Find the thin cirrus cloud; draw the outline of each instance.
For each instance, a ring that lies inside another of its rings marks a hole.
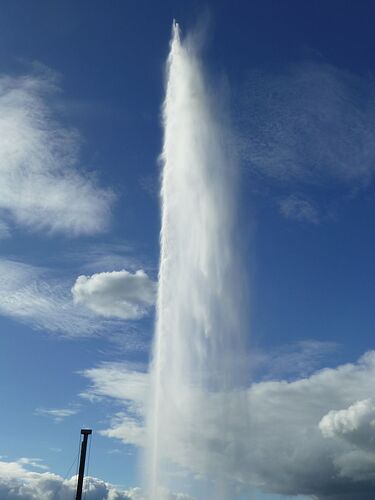
[[[366,500],[374,497],[375,485],[375,447],[372,435],[375,424],[375,405],[372,397],[375,374],[375,351],[367,353],[355,363],[317,371],[308,376],[290,381],[279,379],[255,383],[242,393],[210,394],[196,394],[206,410],[196,415],[194,421],[187,422],[185,416],[181,420],[181,426],[190,425],[195,428],[193,443],[184,443],[181,429],[176,428],[176,420],[170,428],[171,441],[175,444],[169,451],[169,459],[195,474],[215,474],[234,482],[238,481],[245,488],[260,488],[266,492],[288,495],[304,495],[321,500],[351,499]],[[108,428],[102,431],[104,435],[138,446],[143,446],[145,437],[144,417],[147,400],[148,375],[117,364],[105,364],[83,373],[91,382],[89,391],[94,401],[94,396],[114,398],[124,403],[124,409],[113,417]],[[221,408],[227,408],[227,432],[223,433],[222,421],[217,421]]]
[[[108,228],[113,194],[110,190],[99,187],[92,177],[79,169],[79,137],[77,132],[62,126],[57,120],[50,106],[51,99],[58,90],[55,79],[46,72],[38,76],[32,75],[20,77],[0,76],[0,209],[1,215],[0,236],[9,234],[9,228],[14,224],[33,230],[63,233],[70,235],[93,234]]]
[[[78,409],[66,408],[54,408],[50,409],[42,408],[37,408],[34,412],[35,415],[39,416],[48,417],[53,419],[55,423],[59,423],[61,422],[68,417],[72,416],[78,413]]]
[[[0,220],[0,240],[3,239],[9,238],[11,234],[10,231],[9,227],[5,222]]]
[[[251,367],[255,378],[259,380],[267,380],[282,379],[290,381],[300,378],[307,377],[313,373],[320,367],[332,364],[333,359],[337,360],[340,348],[338,344],[334,342],[311,340],[305,340],[276,347],[273,349],[268,348],[267,351],[258,350],[253,348],[249,361]]]
[[[116,326],[115,321],[97,317],[84,307],[73,303],[70,291],[70,281],[55,278],[49,269],[34,266],[20,262],[0,258],[0,314],[31,326],[35,329],[64,335],[72,337],[97,335],[109,331]]]
[[[39,458],[35,458],[21,457],[21,458],[17,460],[17,463],[22,466],[26,466],[38,469],[44,470],[48,470],[50,468],[44,464],[43,465],[43,460]]]
[[[307,200],[302,197],[294,195],[291,195],[281,200],[279,204],[280,212],[285,218],[302,222],[309,222],[313,224],[319,224],[319,217],[318,210],[312,202]]]
[[[328,64],[312,62],[294,65],[279,73],[255,72],[249,76],[244,94],[243,108],[252,112],[246,112],[241,119],[242,123],[241,146],[243,156],[252,170],[278,182],[320,185],[330,181],[335,181],[351,187],[366,186],[371,180],[375,172],[375,144],[373,140],[375,132],[375,90],[373,80],[359,77]]]
[[[67,257],[77,261],[87,273],[109,272],[124,269],[134,271],[142,267],[139,258],[139,251],[135,257],[135,248],[131,245],[120,243],[110,243],[106,242],[85,247],[75,254],[68,254]],[[144,263],[146,259],[142,255],[142,263]]]
[[[139,319],[148,314],[155,301],[156,285],[143,270],[137,270],[134,274],[125,270],[99,273],[88,276],[80,275],[72,288],[72,293],[76,304],[82,304],[95,313],[105,317],[112,317],[124,319]]]

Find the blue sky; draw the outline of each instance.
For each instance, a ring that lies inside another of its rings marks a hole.
[[[202,34],[201,56],[216,99],[223,96],[233,137],[233,154],[240,164],[241,186],[238,221],[245,249],[244,272],[249,282],[249,382],[256,384],[250,395],[262,408],[279,415],[298,398],[298,415],[284,417],[296,431],[293,451],[306,469],[313,467],[301,450],[302,437],[314,426],[318,437],[309,450],[317,477],[320,457],[330,455],[338,479],[315,491],[306,473],[290,472],[290,464],[281,457],[277,466],[269,453],[291,452],[282,438],[283,432],[293,444],[292,430],[281,425],[274,444],[267,442],[257,464],[268,464],[266,473],[253,464],[247,491],[260,500],[302,494],[307,498],[344,499],[348,485],[361,484],[355,498],[370,498],[375,486],[371,468],[375,463],[374,447],[363,446],[363,435],[371,443],[375,409],[371,389],[374,367],[373,346],[375,280],[374,243],[375,112],[373,2],[226,1],[105,2],[101,1],[2,1],[0,21],[0,333],[1,412],[0,479],[11,469],[11,478],[43,481],[29,471],[65,476],[77,453],[80,427],[91,426],[94,432],[89,473],[139,498],[131,489],[141,484],[138,471],[139,415],[152,336],[159,251],[159,156],[162,145],[161,109],[164,93],[164,66],[174,17],[181,24],[183,33],[196,30]],[[267,434],[277,421],[267,417],[259,432]],[[319,394],[321,407],[311,395]]]

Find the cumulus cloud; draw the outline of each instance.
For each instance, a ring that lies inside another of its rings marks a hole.
[[[324,437],[330,438],[337,437],[347,441],[361,448],[367,449],[371,451],[375,451],[375,401],[371,398],[358,401],[346,408],[339,410],[332,410],[325,415],[319,423],[319,427]]]
[[[76,476],[66,480],[55,474],[48,472],[36,472],[28,470],[26,466],[36,466],[27,459],[22,459],[15,462],[8,462],[0,461],[0,497],[5,500],[65,500],[68,498],[73,498],[76,490],[77,478]],[[91,477],[87,477],[85,481],[85,490],[86,498],[92,500],[101,500],[106,497],[109,500],[136,500],[137,496],[132,495],[132,492],[121,491],[112,485],[96,478]]]
[[[175,428],[176,422],[169,428],[168,437],[171,445],[168,451],[170,460],[190,473],[224,478],[245,491],[255,487],[267,492],[289,495],[303,495],[324,500],[348,499],[367,500],[375,495],[375,454],[373,433],[375,414],[372,396],[375,377],[375,352],[369,352],[355,363],[318,371],[308,376],[291,381],[283,380],[270,380],[252,384],[249,389],[239,392],[194,394],[204,410],[196,414],[194,420],[186,420],[181,410],[180,428]],[[85,375],[92,381],[91,392],[114,398],[124,403],[124,411],[117,414],[104,434],[138,446],[144,442],[143,416],[145,411],[148,377],[146,373],[133,373],[120,365],[102,365],[93,372],[86,371]],[[184,442],[183,428],[191,425],[190,443]],[[226,415],[224,428],[222,417],[223,407]],[[101,384],[101,369],[106,382]]]
[[[24,458],[14,462],[10,462],[0,461],[0,498],[4,500],[64,500],[75,497],[77,482],[77,476],[74,476],[69,479],[64,479],[58,475],[48,472],[40,472],[30,471],[27,467],[32,467],[39,466],[39,460],[31,459]],[[131,488],[127,490],[122,490],[113,485],[98,478],[87,476],[84,482],[84,497],[88,500],[147,500],[140,488]],[[192,497],[181,494],[164,491],[161,496],[162,500],[194,500]]]
[[[79,135],[74,131],[63,127],[56,119],[50,105],[52,97],[58,89],[53,78],[46,73],[39,76],[28,76],[18,77],[0,76],[0,210],[14,223],[35,230],[43,230],[66,233],[70,235],[89,234],[104,230],[108,225],[113,194],[109,191],[98,187],[91,176],[78,170]]]
[[[155,301],[156,285],[143,270],[138,270],[133,274],[125,270],[118,271],[98,273],[91,276],[79,276],[73,286],[72,291],[75,303],[84,305],[97,314],[106,317],[115,317],[123,319],[138,319],[148,314]]]
[[[371,79],[359,78],[345,71],[323,63],[308,62],[303,64],[295,65],[277,74],[257,72],[250,75],[245,92],[245,113],[241,126],[243,133],[243,154],[252,169],[263,176],[286,183],[295,182],[306,184],[321,184],[333,180],[351,186],[366,186],[373,177],[375,170],[375,144],[373,140],[375,132],[375,114],[374,85]]]
[[[319,217],[317,209],[312,202],[302,198],[295,195],[290,195],[280,201],[279,206],[281,214],[286,218],[295,220],[300,221],[306,221],[315,224],[319,224]]]

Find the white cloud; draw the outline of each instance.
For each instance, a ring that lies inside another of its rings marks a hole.
[[[78,170],[78,160],[79,138],[75,131],[65,128],[55,120],[50,104],[51,98],[58,89],[50,76],[46,74],[40,76],[8,77],[0,75],[0,208],[12,222],[34,230],[43,230],[66,233],[70,235],[89,234],[104,230],[108,225],[113,196],[111,192],[98,187],[91,176]]]
[[[189,495],[181,493],[174,493],[165,489],[159,490],[159,496],[160,500],[196,500]],[[140,488],[136,487],[137,488],[132,488],[126,491],[126,493],[129,497],[129,500],[148,500],[148,496],[144,494]]]
[[[38,458],[33,458],[21,457],[21,458],[17,460],[17,463],[22,466],[26,466],[30,467],[44,470],[48,470],[50,468],[49,467],[43,464],[43,460]]]
[[[295,220],[300,221],[306,221],[315,224],[319,224],[319,218],[318,211],[314,205],[309,201],[295,195],[291,195],[286,198],[282,199],[279,204],[281,214],[286,218]]]
[[[274,180],[290,183],[324,184],[330,179],[348,185],[350,189],[368,184],[375,172],[375,144],[373,138],[375,134],[375,111],[374,88],[372,79],[361,79],[349,73],[327,64],[311,62],[293,66],[278,74],[254,73],[248,79],[245,95],[245,102],[241,105],[245,109],[241,125],[243,155],[253,170]]]
[[[37,472],[28,470],[27,467],[40,467],[40,459],[28,459],[24,458],[14,462],[10,462],[0,461],[0,499],[5,500],[64,500],[75,497],[77,482],[77,476],[74,476],[69,479],[64,479],[58,475],[48,472]],[[147,500],[139,488],[131,488],[128,490],[122,490],[115,486],[100,479],[88,476],[84,482],[84,497],[88,500]],[[163,500],[195,500],[191,497],[186,495],[164,491],[160,498]]]
[[[367,399],[358,401],[346,408],[339,410],[332,410],[325,415],[319,423],[319,427],[324,437],[330,438],[337,437],[343,439],[360,447],[371,451],[375,451],[375,404],[374,399]]]
[[[56,424],[62,421],[66,418],[74,415],[78,413],[78,409],[64,408],[49,409],[41,408],[37,408],[34,413],[35,415],[53,418]]]
[[[119,439],[125,443],[132,444],[138,446],[145,446],[146,442],[146,435],[143,423],[143,419],[138,416],[133,414],[130,417],[128,412],[117,412],[111,419],[110,428],[100,431],[100,434],[107,437]]]
[[[133,274],[125,270],[118,271],[98,273],[91,276],[79,276],[73,286],[72,291],[75,303],[84,305],[97,314],[106,317],[115,317],[123,319],[138,319],[149,313],[151,307],[155,301],[156,285],[143,270],[138,270]]]
[[[147,374],[122,363],[102,363],[99,367],[83,370],[82,375],[89,379],[92,384],[84,394],[84,396],[90,399],[91,396],[98,397],[107,397],[124,401],[131,401],[138,407],[143,405],[147,394],[148,386]]]
[[[254,383],[247,391],[223,394],[211,393],[197,393],[190,396],[199,399],[201,411],[195,414],[193,420],[189,420],[181,409],[180,422],[168,421],[168,415],[164,415],[170,446],[168,451],[170,460],[194,474],[225,478],[245,489],[258,488],[264,491],[288,495],[300,495],[327,500],[346,499],[366,500],[374,497],[375,489],[374,408],[372,397],[375,378],[375,351],[366,354],[356,363],[318,371],[307,377],[292,381],[278,380]],[[148,374],[134,372],[120,365],[102,365],[94,372],[86,371],[85,375],[93,382],[90,390],[102,397],[107,396],[124,402],[124,411],[117,414],[104,434],[138,446],[144,443],[143,419],[147,395]],[[101,372],[105,382],[101,385]],[[224,421],[222,408],[226,408]]]
[[[117,438],[129,443],[143,446],[145,442],[145,434],[143,425],[144,417],[144,409],[146,402],[148,391],[148,377],[146,373],[132,369],[125,365],[120,363],[102,363],[99,367],[88,369],[82,372],[82,375],[89,379],[91,384],[87,391],[81,394],[81,396],[92,401],[96,401],[103,398],[112,398],[126,405],[126,412],[119,412],[114,415],[111,420],[111,428],[101,431],[102,435]]]
[[[7,500],[65,500],[68,498],[73,498],[76,490],[77,479],[75,475],[70,479],[66,480],[55,474],[48,472],[32,472],[24,467],[32,465],[26,461],[18,461],[16,462],[0,462],[0,498]],[[85,491],[87,500],[101,500],[106,497],[109,500],[136,500],[137,496],[131,496],[125,491],[121,491],[110,484],[96,478],[91,477],[87,477],[85,481]]]

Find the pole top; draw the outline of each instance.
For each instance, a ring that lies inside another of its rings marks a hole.
[[[84,435],[91,435],[92,433],[92,429],[81,429],[81,434]]]

